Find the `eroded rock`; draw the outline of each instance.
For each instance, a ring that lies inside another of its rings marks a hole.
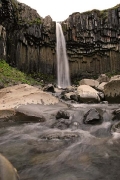
[[[104,87],[104,90],[105,98],[108,102],[113,103],[120,103],[120,78],[115,78],[111,79]]]
[[[98,87],[99,86],[99,82],[97,80],[91,79],[82,79],[79,83],[79,85],[88,85],[94,88]]]
[[[96,103],[99,102],[100,102],[100,98],[97,91],[91,87],[87,85],[82,85],[78,87],[77,90],[78,95],[80,99],[80,101],[84,102],[85,103],[95,103],[96,101]]]
[[[83,120],[84,124],[100,124],[102,121],[102,117],[99,112],[95,109],[90,109],[84,116]]]

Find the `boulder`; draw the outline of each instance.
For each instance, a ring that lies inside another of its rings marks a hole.
[[[61,111],[58,111],[56,115],[56,119],[60,119],[61,118],[65,119],[69,119],[70,115],[67,111],[63,110],[59,110]]]
[[[120,120],[120,108],[118,109],[117,109],[113,111],[113,116],[114,114],[113,120]]]
[[[79,83],[79,85],[88,85],[92,87],[96,87],[94,88],[98,87],[99,83],[97,80],[91,79],[82,79]]]
[[[68,93],[67,93],[63,95],[63,99],[68,100],[73,100],[78,101],[78,95],[74,92],[70,92]]]
[[[105,82],[109,82],[110,78],[105,74],[102,74],[98,77],[97,81],[100,83]]]
[[[12,118],[12,120],[16,121],[15,122],[30,123],[30,122],[34,123],[39,122],[43,122],[47,120],[45,118],[42,114],[41,116],[39,115],[40,116],[30,115],[29,114],[17,111],[16,113]]]
[[[100,98],[97,91],[91,87],[87,85],[82,85],[78,87],[77,90],[78,95],[81,102],[86,103],[95,103],[100,102]]]
[[[116,123],[112,125],[111,129],[111,133],[116,133],[114,132],[119,133],[120,133],[120,121],[118,122],[116,122]]]
[[[84,116],[83,120],[84,124],[100,124],[102,121],[102,117],[96,109],[90,109]]]
[[[8,160],[1,154],[0,155],[0,180],[19,180],[19,178],[16,170]]]
[[[63,130],[69,128],[71,124],[71,119],[66,119],[60,118],[62,119],[58,119],[57,122],[55,122],[52,126],[52,128],[57,128]]]
[[[98,94],[100,98],[101,102],[102,101],[106,98],[105,97],[103,92],[98,92]]]
[[[120,78],[118,77],[119,78],[114,79],[116,78],[110,80],[110,82],[109,82],[104,86],[104,90],[105,98],[108,102],[113,103],[120,103]]]
[[[9,121],[15,114],[15,110],[11,109],[6,109],[8,110],[0,110],[0,121]]]
[[[103,82],[100,84],[99,85],[97,88],[98,90],[103,91],[104,91],[104,87],[107,83],[108,82]]]
[[[120,75],[114,75],[116,76],[112,76],[110,79],[110,81],[118,79],[120,79]]]
[[[36,87],[31,86],[27,84],[20,84],[18,85],[17,85],[1,89],[0,90],[0,110],[11,109],[13,109],[21,105],[34,104],[42,104],[46,105],[55,104],[59,102],[58,98],[57,98],[53,96],[49,93],[43,91]]]
[[[43,90],[49,92],[55,93],[54,86],[51,84],[49,84],[45,86]]]

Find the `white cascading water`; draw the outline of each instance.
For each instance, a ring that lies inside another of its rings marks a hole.
[[[66,44],[62,29],[62,28],[60,23],[56,23],[56,29],[57,45],[57,79],[58,87],[61,88],[65,88],[69,87],[71,83],[70,82],[69,66],[68,61],[66,50]]]

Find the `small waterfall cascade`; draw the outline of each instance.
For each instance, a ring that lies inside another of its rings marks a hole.
[[[70,81],[69,66],[66,50],[66,44],[64,36],[61,25],[60,23],[56,23],[56,29],[57,45],[56,49],[57,51],[57,84],[59,88],[64,88],[62,89],[69,87],[71,85]]]

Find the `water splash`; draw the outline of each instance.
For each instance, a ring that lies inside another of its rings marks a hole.
[[[66,44],[62,29],[61,25],[60,23],[56,23],[56,29],[57,45],[57,79],[58,87],[60,88],[64,88],[69,87],[71,83],[70,84],[70,80],[69,67],[68,60],[66,52]]]

